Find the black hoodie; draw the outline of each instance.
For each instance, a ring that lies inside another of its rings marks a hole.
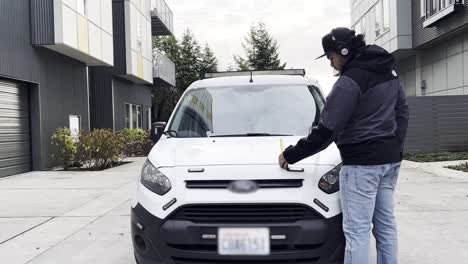
[[[408,124],[408,108],[405,95],[396,73],[393,69],[394,57],[379,46],[370,45],[363,48],[350,58],[344,67],[341,75],[327,98],[318,126],[313,128],[308,137],[302,139],[294,146],[289,147],[284,151],[284,156],[288,163],[293,164],[326,148],[335,140],[340,151],[344,165],[381,165],[401,161],[405,136]]]

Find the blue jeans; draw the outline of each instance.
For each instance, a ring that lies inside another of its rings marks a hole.
[[[398,246],[397,227],[394,215],[394,192],[398,176],[401,163],[395,163],[393,164],[371,166],[343,166],[340,173],[341,202],[343,214],[343,229],[346,239],[345,260],[345,264],[369,264],[370,237],[371,227],[373,225],[373,234],[377,242],[377,264],[398,264]]]

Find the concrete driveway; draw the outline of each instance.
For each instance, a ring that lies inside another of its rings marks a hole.
[[[7,178],[0,179],[0,255],[1,263],[16,264],[48,264],[61,263],[73,264],[77,263],[122,264],[134,263],[129,228],[129,217],[130,199],[135,187],[135,180],[145,159],[132,159],[133,163],[102,172],[33,172]],[[439,264],[444,263],[467,263],[468,255],[468,175],[445,169],[439,164],[423,165],[415,163],[405,162],[400,178],[397,202],[400,241],[401,263]]]

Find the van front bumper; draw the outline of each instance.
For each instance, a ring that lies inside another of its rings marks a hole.
[[[345,243],[342,228],[342,214],[326,220],[311,209],[303,219],[299,218],[286,218],[282,216],[277,218],[271,218],[267,220],[245,214],[229,219],[216,215],[210,220],[210,214],[203,218],[194,218],[194,208],[181,212],[182,208],[177,210],[165,219],[160,219],[154,216],[139,204],[131,211],[131,228],[135,257],[139,264],[208,264],[213,263],[230,264],[240,263],[244,264],[265,263],[274,264],[285,263],[318,264],[334,264],[343,263]],[[267,256],[222,256],[218,254],[217,245],[217,239],[207,239],[202,237],[203,234],[217,234],[219,227],[269,227],[271,235],[284,235],[285,239],[281,240],[271,240],[271,254]],[[296,214],[299,209],[285,207],[287,211]],[[230,205],[222,205],[224,209]],[[248,217],[252,217],[250,222]]]

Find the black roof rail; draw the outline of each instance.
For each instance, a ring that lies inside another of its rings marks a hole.
[[[304,77],[306,73],[304,69],[288,69],[286,70],[275,70],[243,71],[229,71],[221,72],[205,73],[204,75],[204,79],[216,78],[223,77],[246,76],[270,75],[291,75],[302,76]]]

